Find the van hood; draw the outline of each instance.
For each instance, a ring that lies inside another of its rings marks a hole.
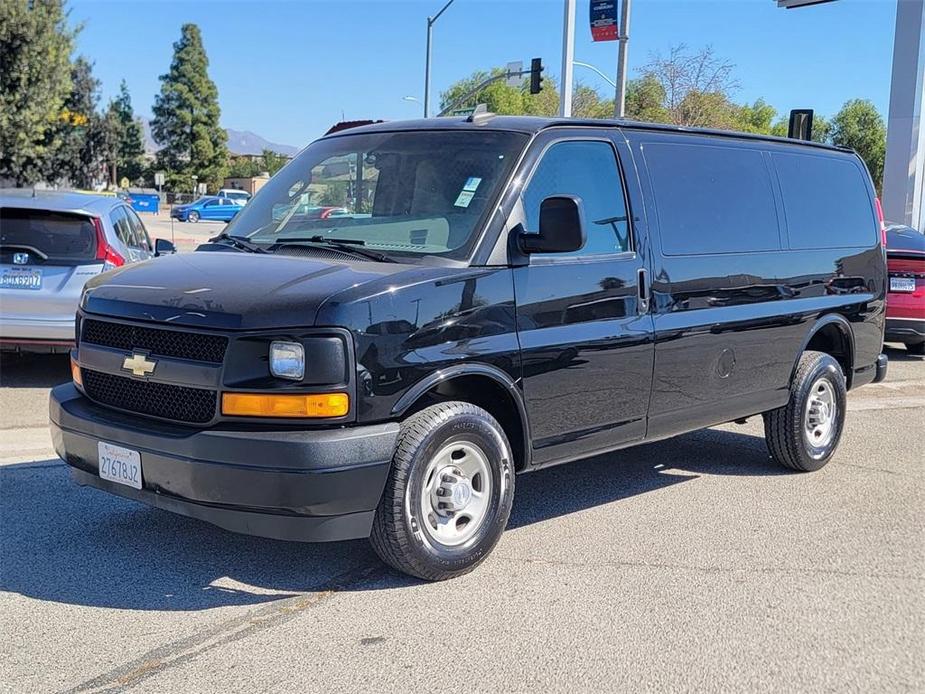
[[[350,262],[333,262],[309,258],[230,252],[199,252],[167,256],[127,266],[99,275],[88,282],[81,303],[82,309],[87,313],[195,327],[240,330],[313,326],[320,306],[338,292],[412,270],[416,267],[398,263]]]

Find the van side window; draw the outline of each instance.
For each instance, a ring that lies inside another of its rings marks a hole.
[[[552,145],[543,156],[523,194],[527,231],[534,232],[539,231],[539,211],[541,203],[546,197],[559,194],[575,195],[581,198],[588,227],[585,247],[573,255],[589,255],[621,253],[630,250],[626,203],[614,149],[609,143],[597,141],[567,141]]]
[[[733,146],[718,146],[660,142],[643,144],[643,151],[657,203],[659,227],[663,252],[667,255],[687,255],[771,251],[780,250],[780,235],[777,210],[769,170],[761,151]]]
[[[772,153],[772,160],[777,171],[782,193],[790,245],[794,249],[854,247],[871,247],[877,243],[877,223],[872,210],[870,196],[860,167],[846,157],[826,155],[783,153]]]

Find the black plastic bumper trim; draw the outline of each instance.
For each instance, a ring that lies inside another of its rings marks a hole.
[[[399,427],[397,423],[318,430],[267,430],[249,431],[200,429],[156,423],[100,407],[78,392],[70,383],[54,388],[49,401],[52,437],[57,454],[75,469],[75,477],[84,484],[219,525],[230,530],[279,539],[320,541],[368,536],[374,512],[384,488]],[[109,482],[98,477],[98,444],[102,440],[141,452],[143,490]]]

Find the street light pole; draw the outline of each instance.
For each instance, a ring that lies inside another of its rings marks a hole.
[[[593,71],[609,84],[612,88],[617,89],[617,83],[612,80],[609,76],[604,73],[599,69],[593,65],[584,62],[578,61],[573,61],[573,65],[587,68]]]
[[[455,0],[448,0],[441,10],[433,16],[427,18],[426,47],[425,70],[424,101],[423,109],[425,118],[429,117],[430,90],[431,74],[432,40],[432,26],[443,13]]]
[[[631,0],[623,0],[618,53],[617,74],[617,85],[615,95],[614,112],[615,118],[623,118],[625,114],[625,101],[627,77],[627,59],[631,4]]]
[[[573,81],[574,30],[575,24],[575,0],[564,0],[563,38],[562,59],[562,71],[560,91],[559,117],[571,117]]]

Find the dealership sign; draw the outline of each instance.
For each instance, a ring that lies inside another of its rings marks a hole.
[[[590,5],[590,23],[592,38],[594,42],[605,41],[613,41],[618,39],[617,10],[618,0],[591,0]]]

